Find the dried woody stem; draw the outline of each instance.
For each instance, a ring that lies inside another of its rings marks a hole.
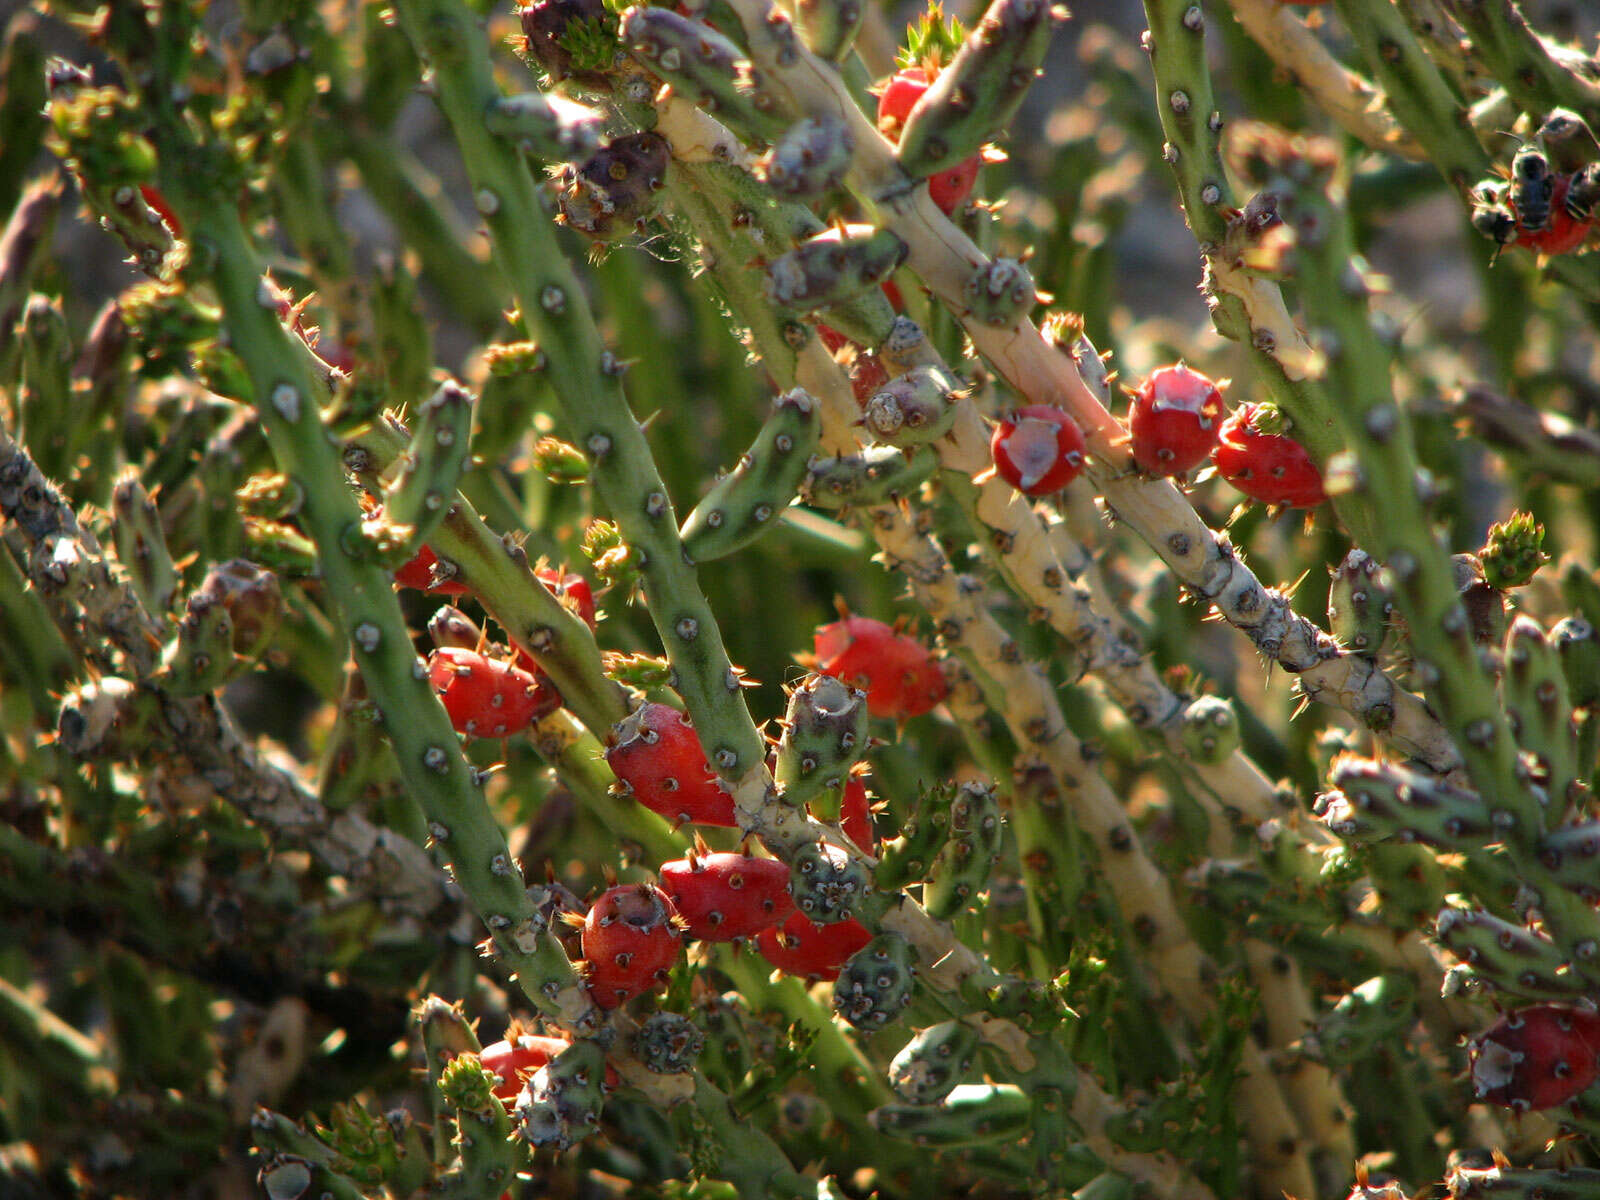
[[[1379,730],[1388,741],[1439,770],[1450,770],[1459,760],[1453,745],[1419,699],[1401,689],[1370,661],[1345,653],[1312,623],[1293,613],[1283,593],[1263,586],[1222,535],[1210,531],[1171,482],[1138,476],[1133,470],[1121,426],[1080,377],[1071,360],[1048,344],[1029,320],[1022,318],[1006,329],[971,320],[963,321],[975,347],[1028,402],[1061,406],[1080,424],[1093,457],[1088,471],[1116,516],[1140,534],[1180,579],[1272,658],[1297,676],[1302,691],[1313,700],[1339,707]],[[849,178],[858,191],[875,203],[883,222],[909,246],[908,266],[926,286],[958,312],[965,311],[964,288],[974,272],[987,268],[992,260],[936,209],[924,188],[913,188],[895,163],[890,146],[856,106],[837,74],[799,45],[786,19],[765,0],[732,0],[751,38],[751,53],[773,84],[785,90],[800,111],[839,118],[849,127],[856,146]]]

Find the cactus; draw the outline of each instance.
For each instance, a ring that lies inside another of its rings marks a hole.
[[[1037,0],[996,0],[967,28],[932,5],[903,32],[858,0],[697,0],[674,9],[586,0],[240,5],[219,23],[204,4],[48,4],[5,20],[0,65],[0,883],[14,935],[0,961],[0,1141],[25,1194],[487,1197],[530,1195],[1276,1197],[1590,1194],[1598,1189],[1600,754],[1600,439],[1591,405],[1600,307],[1600,85],[1591,15],[1502,0],[1338,0],[1314,14],[1273,0],[1145,0],[1142,46]],[[1380,233],[1402,216],[1428,245],[1413,259]],[[1135,285],[1193,270],[1203,293]]]

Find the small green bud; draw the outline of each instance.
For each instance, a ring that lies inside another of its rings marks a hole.
[[[533,466],[553,483],[571,485],[585,483],[589,476],[589,463],[587,457],[575,446],[549,435],[538,439],[533,451]]]
[[[1501,590],[1524,586],[1531,581],[1538,570],[1550,558],[1543,550],[1545,529],[1529,513],[1517,511],[1505,521],[1490,527],[1485,545],[1478,554],[1486,583]]]

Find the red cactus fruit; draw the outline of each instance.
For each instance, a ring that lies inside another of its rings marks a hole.
[[[686,931],[691,937],[708,942],[727,942],[751,936],[787,918],[795,910],[788,889],[790,869],[781,861],[727,853],[695,854],[663,864],[659,871],[661,886],[686,924]]]
[[[1219,442],[1212,452],[1212,459],[1220,475],[1239,491],[1262,503],[1304,508],[1315,507],[1326,499],[1319,470],[1301,445],[1285,435],[1265,432],[1256,427],[1257,405],[1245,403],[1222,424]]]
[[[858,405],[865,407],[868,401],[889,382],[890,377],[878,356],[868,351],[859,351],[848,362],[845,368],[849,376],[854,397]]]
[[[502,1081],[493,1088],[494,1095],[506,1103],[514,1101],[523,1088],[525,1079],[569,1046],[570,1042],[562,1037],[528,1034],[520,1034],[512,1040],[503,1040],[484,1047],[479,1056],[482,1065],[499,1076]],[[621,1081],[609,1064],[606,1069],[606,1086],[617,1087]]]
[[[143,200],[158,216],[174,236],[183,237],[183,224],[159,188],[153,184],[146,183],[140,185],[140,192]]]
[[[1011,417],[997,422],[991,438],[991,450],[996,472],[1016,489],[1031,497],[1050,494],[1067,486],[1083,469],[1085,443],[1081,431],[1064,410],[1051,406],[1035,405],[1021,408]]]
[[[540,582],[572,611],[593,629],[597,627],[597,610],[592,590],[588,581],[581,575],[556,568],[540,567],[535,573]]]
[[[668,705],[650,702],[644,704],[616,727],[614,744],[605,753],[621,790],[632,795],[646,807],[669,820],[727,827],[738,826],[731,796],[709,766],[698,737],[686,716]]]
[[[1540,1110],[1564,1104],[1588,1088],[1600,1073],[1600,1012],[1548,1004],[1526,1007],[1509,1013],[1470,1045],[1472,1079],[1477,1098],[1520,1111]]]
[[[1151,475],[1170,476],[1186,474],[1206,460],[1218,440],[1225,411],[1221,392],[1210,379],[1181,363],[1152,371],[1134,395],[1128,418],[1133,456],[1141,470]]]
[[[439,560],[430,547],[424,544],[413,558],[395,572],[394,579],[398,586],[440,595],[457,595],[466,593],[469,588],[453,579],[443,579],[435,583],[433,571]]]
[[[587,987],[597,1006],[612,1009],[663,981],[682,948],[681,922],[671,900],[658,888],[648,883],[616,886],[603,893],[586,914],[582,934],[582,951],[588,968]]]
[[[849,616],[819,628],[814,635],[816,670],[867,692],[867,707],[873,715],[902,720],[927,713],[944,698],[948,688],[936,661],[921,642],[869,617]]]
[[[1519,218],[1515,244],[1552,256],[1570,253],[1583,245],[1595,227],[1593,220],[1579,220],[1567,208],[1567,198],[1572,180],[1570,173],[1555,176],[1550,198],[1550,217],[1543,227],[1531,230],[1524,227]]]
[[[900,70],[887,81],[878,97],[878,129],[891,140],[898,141],[905,120],[933,81],[922,67],[908,67]],[[982,164],[982,155],[973,155],[955,166],[930,176],[928,182],[930,198],[948,216],[962,205],[971,193]]]
[[[439,693],[456,731],[472,736],[501,738],[514,735],[561,706],[561,696],[548,679],[473,650],[459,647],[436,648],[428,660],[430,682]]]
[[[851,778],[847,783],[841,803],[841,829],[865,854],[876,854],[875,840],[869,802],[866,787],[859,778]]]
[[[825,925],[817,925],[797,911],[782,924],[761,931],[756,938],[757,949],[773,966],[786,973],[814,981],[836,980],[845,963],[871,940],[870,932],[854,919]]]

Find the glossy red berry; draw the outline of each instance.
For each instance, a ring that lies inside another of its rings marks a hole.
[[[534,572],[541,583],[592,629],[597,625],[597,611],[591,586],[583,576],[555,568],[541,567]]]
[[[615,886],[602,894],[586,915],[582,935],[582,951],[588,967],[587,985],[597,1006],[609,1010],[663,982],[683,946],[676,910],[665,893],[651,884]]]
[[[467,592],[469,588],[453,579],[442,578],[435,582],[435,569],[439,560],[430,547],[424,544],[413,558],[395,572],[394,579],[398,586],[440,595],[459,595]]]
[[[871,618],[848,616],[841,620],[819,628],[814,635],[814,654],[818,671],[867,692],[867,708],[872,715],[901,720],[925,714],[943,700],[948,689],[937,662],[923,643]]]
[[[819,926],[797,911],[781,925],[760,931],[756,940],[758,950],[773,966],[786,973],[814,981],[835,981],[846,962],[872,940],[869,931],[854,919]]]
[[[843,831],[857,847],[867,854],[875,854],[876,850],[870,806],[866,787],[859,778],[851,778],[847,784],[842,798],[840,823]]]
[[[790,871],[782,861],[728,853],[699,854],[662,864],[659,873],[661,886],[685,922],[687,935],[705,942],[727,942],[751,936],[786,919],[795,910],[788,888]]]
[[[1554,1005],[1535,1005],[1511,1012],[1470,1045],[1472,1079],[1477,1098],[1522,1111],[1545,1109],[1566,1103],[1592,1085],[1600,1072],[1600,1012]]]
[[[499,738],[512,736],[561,706],[561,695],[548,680],[500,660],[490,658],[476,650],[457,647],[442,647],[431,653],[428,663],[430,682],[440,696],[457,732],[477,737]]]
[[[727,827],[737,827],[732,797],[711,769],[694,728],[685,715],[668,705],[651,702],[644,704],[616,727],[614,743],[605,754],[622,790],[668,820]]]
[[[1304,508],[1315,507],[1326,499],[1319,470],[1299,443],[1285,435],[1264,432],[1254,425],[1258,410],[1255,404],[1244,404],[1222,424],[1219,443],[1212,452],[1212,459],[1220,475],[1239,491],[1262,503]]]
[[[884,86],[878,102],[878,128],[889,140],[898,141],[905,120],[932,82],[923,68],[909,67],[899,70]],[[952,214],[970,196],[982,163],[981,155],[973,155],[955,166],[931,176],[928,181],[930,199],[947,215]]]
[[[1128,417],[1132,451],[1140,470],[1152,475],[1169,476],[1186,474],[1205,461],[1218,441],[1225,411],[1221,392],[1210,379],[1181,363],[1152,371],[1135,393]]]
[[[1086,444],[1080,430],[1064,410],[1052,406],[1036,405],[1021,408],[1012,416],[997,423],[991,437],[991,450],[996,472],[1016,489],[1029,496],[1041,496],[1060,491],[1082,471]]]

